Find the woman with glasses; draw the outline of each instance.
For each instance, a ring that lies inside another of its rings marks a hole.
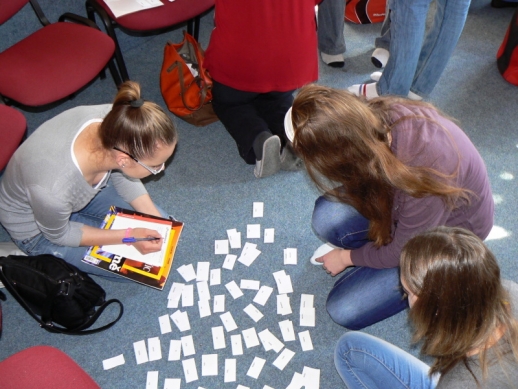
[[[414,328],[413,341],[420,342],[422,354],[435,358],[431,367],[397,347],[382,340],[360,332],[348,332],[340,338],[335,351],[335,365],[348,389],[364,388],[463,389],[470,388],[509,389],[518,387],[518,323],[516,319],[518,304],[518,285],[512,281],[501,280],[499,267],[495,257],[477,236],[465,229],[449,227],[437,227],[413,238],[404,246],[401,256],[401,284],[408,297],[410,308],[409,318]]]
[[[121,244],[124,238],[158,238],[153,240],[131,243],[143,254],[159,251],[162,243],[160,234],[156,231],[140,228],[129,230],[106,230],[98,228],[112,205],[157,216],[168,217],[152,201],[140,179],[163,171],[166,162],[172,155],[177,142],[176,130],[169,116],[156,104],[141,98],[139,85],[134,82],[126,82],[120,87],[113,104],[77,107],[66,111],[44,123],[22,144],[11,159],[0,182],[0,221],[18,247],[29,255],[51,254],[62,258],[86,272],[107,276],[106,272],[81,262],[87,246]]]

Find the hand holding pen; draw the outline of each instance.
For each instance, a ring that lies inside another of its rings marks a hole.
[[[127,230],[125,236],[122,240],[123,243],[134,246],[141,254],[146,254],[159,251],[162,247],[163,239],[158,231],[149,229],[141,228],[136,228]]]

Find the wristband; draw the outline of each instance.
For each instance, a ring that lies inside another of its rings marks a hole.
[[[132,228],[127,228],[125,232],[124,238],[123,241],[124,243],[124,239],[129,238],[131,234]],[[126,245],[130,246],[132,244],[130,243],[126,243]]]

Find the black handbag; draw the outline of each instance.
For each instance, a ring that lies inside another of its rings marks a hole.
[[[77,335],[91,334],[105,330],[113,326],[121,317],[123,313],[123,304],[118,300],[114,299],[106,301],[106,294],[103,288],[99,285],[88,275],[62,259],[54,256],[45,254],[36,256],[22,256],[10,255],[6,257],[0,257],[0,280],[9,292],[32,317],[45,329],[50,332]],[[101,327],[90,330],[85,330],[92,326],[107,306],[114,303],[120,306],[119,316],[113,321]]]

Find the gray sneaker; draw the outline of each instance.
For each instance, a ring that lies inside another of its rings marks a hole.
[[[302,160],[295,153],[291,145],[287,144],[282,151],[280,158],[281,170],[288,171],[298,171],[304,169],[304,164]]]
[[[276,173],[280,170],[281,166],[280,154],[281,144],[280,139],[277,135],[273,135],[266,140],[263,145],[263,149],[262,158],[260,161],[256,161],[256,164],[254,170],[254,175],[258,178],[263,178],[272,175]]]

